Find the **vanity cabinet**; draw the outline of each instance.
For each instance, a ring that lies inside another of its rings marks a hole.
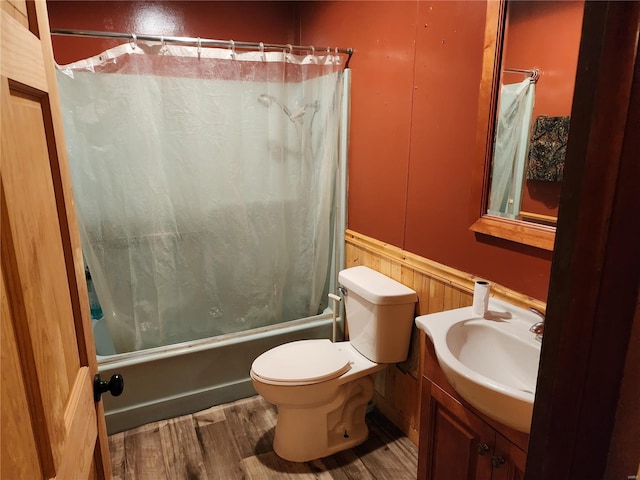
[[[516,480],[523,479],[526,460],[525,452],[436,385],[423,377],[418,476],[419,480]]]
[[[524,476],[528,436],[492,421],[464,403],[448,383],[436,362],[433,347],[427,339],[424,369],[426,375],[422,377],[421,398],[421,416],[419,446],[418,480],[522,480]]]
[[[494,467],[492,476],[492,480],[523,480],[526,462],[526,453],[504,437],[496,432],[495,454],[499,463],[501,459],[505,462],[498,468]]]

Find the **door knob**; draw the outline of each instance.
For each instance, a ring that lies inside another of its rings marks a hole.
[[[493,457],[492,455],[492,463],[495,468],[498,468],[505,464],[505,459],[501,456],[497,455],[499,456],[494,455]]]
[[[94,401],[99,402],[101,398],[102,393],[109,392],[114,396],[118,396],[122,394],[124,389],[124,379],[120,374],[116,374],[112,375],[109,381],[101,380],[100,375],[96,374],[94,377],[93,387],[94,385]]]

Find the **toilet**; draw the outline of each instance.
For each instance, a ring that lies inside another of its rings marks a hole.
[[[267,401],[277,406],[278,413],[273,447],[276,454],[286,460],[300,462],[318,459],[355,446],[365,441],[368,435],[368,428],[365,422],[366,408],[374,393],[374,374],[389,364],[404,361],[407,357],[417,295],[415,291],[378,272],[363,266],[357,266],[340,271],[338,279],[345,292],[344,299],[350,341],[332,343],[326,339],[302,340],[279,345],[254,359],[250,373],[255,390]]]

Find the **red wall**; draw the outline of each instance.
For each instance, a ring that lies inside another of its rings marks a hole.
[[[294,43],[354,47],[352,80],[348,215],[349,228],[433,260],[482,277],[542,300],[546,300],[551,260],[551,253],[471,232],[469,228],[476,127],[476,121],[484,29],[485,3],[480,1],[375,1],[261,2],[49,2],[52,27],[141,32],[134,18],[144,5],[159,6],[172,12],[173,24],[165,23],[146,33],[170,34],[280,43]],[[57,61],[63,63],[100,52],[86,53],[80,44],[86,40],[54,38],[54,49]]]
[[[189,36],[215,39],[290,44],[298,43],[296,20],[296,7],[294,2],[234,1],[218,2],[196,1],[73,1],[47,0],[51,28],[60,28],[174,36]],[[111,40],[52,36],[55,61],[62,65],[98,54],[107,49],[120,44],[123,40]]]
[[[301,43],[328,43],[353,47],[352,112],[350,155],[348,217],[349,228],[433,260],[488,279],[539,299],[546,300],[552,253],[474,233],[469,230],[473,174],[477,112],[486,6],[482,1],[391,1],[300,2]]]
[[[300,2],[301,43],[332,44],[356,49],[350,65],[352,72],[348,221],[349,228],[400,247],[404,245],[404,229],[409,167],[416,19],[417,6],[415,2],[391,1],[355,2]]]

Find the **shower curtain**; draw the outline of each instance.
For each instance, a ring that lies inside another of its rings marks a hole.
[[[510,218],[516,218],[520,211],[524,178],[524,173],[535,94],[535,84],[531,78],[526,78],[522,83],[502,85],[500,97],[495,139],[488,212],[490,214]]]
[[[99,55],[58,69],[58,78],[72,179],[83,250],[117,352],[126,352],[236,332],[322,313],[330,268],[332,225],[342,93],[343,66],[338,55],[294,55],[290,52],[242,52],[220,49],[137,43],[123,44]]]

